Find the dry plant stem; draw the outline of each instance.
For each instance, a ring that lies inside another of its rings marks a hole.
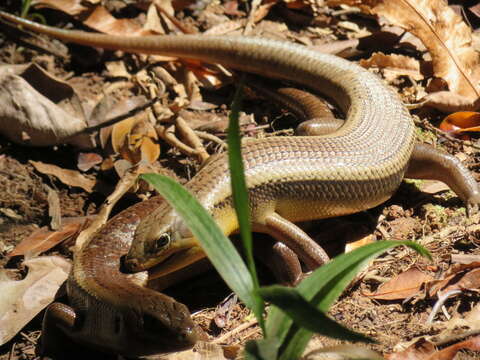
[[[194,157],[198,159],[199,155],[197,151],[193,148],[180,141],[175,134],[175,129],[174,125],[167,127],[161,126],[157,126],[156,129],[158,135],[171,146],[177,149],[182,153],[190,157]],[[201,158],[199,161],[202,162]]]
[[[106,223],[112,209],[116,203],[133,185],[137,179],[141,168],[136,165],[127,171],[117,184],[114,191],[108,196],[97,215],[91,224],[81,232],[77,238],[75,245],[75,250],[78,251],[82,246],[100,227]]]
[[[186,121],[181,117],[177,116],[175,123],[176,130],[179,134],[185,143],[193,148],[197,155],[196,156],[198,160],[202,163],[206,161],[209,157],[209,155],[198,136]]]
[[[474,144],[470,141],[464,140],[459,139],[452,136],[435,127],[425,120],[418,120],[414,118],[414,121],[417,126],[421,126],[425,129],[432,131],[437,135],[455,143],[471,147],[475,149],[480,150],[480,146]]]
[[[198,130],[194,130],[197,136],[202,139],[205,140],[211,141],[220,145],[220,150],[227,149],[228,147],[227,143],[218,137],[214,135],[207,132]]]
[[[243,33],[245,35],[250,35],[252,27],[253,27],[255,19],[255,15],[258,8],[262,1],[258,0],[253,0],[251,3],[251,7],[245,27]]]
[[[16,344],[16,342],[13,342],[12,346],[9,352],[8,360],[10,360],[14,359],[14,355]]]
[[[231,337],[252,326],[257,325],[257,321],[258,320],[254,319],[249,321],[238,326],[232,330],[226,333],[220,337],[211,342],[217,344],[225,342],[225,341]]]
[[[443,306],[446,300],[449,298],[462,293],[462,291],[457,289],[455,289],[439,295],[437,301],[432,309],[432,311],[429,316],[427,320],[427,324],[433,324],[433,321],[435,317],[438,312]]]
[[[453,335],[447,336],[437,341],[433,342],[436,347],[440,347],[448,344],[457,342],[471,336],[479,335],[480,333],[480,328],[476,328],[469,330],[459,334],[455,334]]]

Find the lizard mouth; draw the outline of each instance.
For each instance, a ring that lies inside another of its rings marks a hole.
[[[199,246],[195,246],[188,249],[178,251],[172,254],[164,260],[156,265],[148,269],[149,275],[149,280],[151,280],[165,276],[172,273],[180,270],[196,262],[205,257],[205,254]]]

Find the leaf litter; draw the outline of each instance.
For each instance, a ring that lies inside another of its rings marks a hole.
[[[104,197],[114,190],[117,175],[128,174],[131,166],[139,162],[148,169],[168,173],[184,182],[196,172],[208,155],[220,151],[224,146],[229,84],[236,82],[228,69],[169,57],[100,52],[86,60],[72,47],[71,57],[62,57],[59,65],[45,55],[5,46],[0,53],[2,61],[13,54],[24,62],[43,56],[42,64],[66,85],[53,81],[51,87],[74,93],[81,110],[70,112],[71,121],[50,122],[50,129],[39,137],[40,144],[56,144],[58,157],[39,154],[33,158],[22,146],[7,144],[5,157],[36,165],[38,173],[29,168],[27,175],[38,176],[56,191],[65,191],[68,195],[60,197],[60,212],[82,216],[95,212]],[[363,65],[382,76],[398,91],[405,101],[419,105],[415,115],[436,123],[442,116],[425,105],[448,112],[474,110],[478,101],[478,56],[472,46],[472,30],[441,0],[385,2],[379,1],[341,1],[342,7],[320,6],[320,2],[294,1],[266,1],[250,10],[237,1],[205,5],[189,12],[185,7],[187,2],[165,2],[163,11],[144,5],[136,18],[122,18],[117,4],[104,7],[94,2],[48,0],[37,4],[64,13],[92,29],[111,34],[160,34],[172,32],[209,32],[219,34],[244,34],[296,41],[316,49],[327,49],[344,57],[361,56]],[[373,348],[385,354],[394,353],[401,359],[405,348],[426,353],[426,358],[451,359],[459,349],[477,350],[477,338],[462,338],[462,334],[474,333],[478,298],[476,261],[467,261],[465,266],[452,265],[456,255],[478,256],[478,216],[467,220],[461,203],[442,185],[416,182],[403,185],[395,196],[384,205],[367,213],[351,216],[341,233],[323,235],[322,229],[336,228],[332,219],[308,226],[307,230],[332,249],[331,254],[345,251],[338,236],[367,242],[383,238],[417,239],[433,253],[435,261],[432,265],[403,249],[397,249],[374,261],[347,290],[329,314],[346,325],[375,338],[382,344]],[[213,356],[233,355],[247,339],[259,336],[259,331],[248,319],[248,314],[239,303],[229,307],[221,329],[212,327],[216,313],[206,303],[215,308],[229,292],[214,286],[205,302],[195,316],[196,321],[214,337],[223,339],[233,348],[217,347],[206,351]],[[245,102],[243,131],[250,136],[288,135],[293,122],[290,112],[255,96]],[[66,229],[30,231],[33,242],[15,248],[21,237],[13,243],[0,242],[3,256],[14,250],[14,254],[64,251],[59,244],[74,231]],[[160,99],[149,110],[100,130],[100,138],[95,139],[96,133],[86,136],[93,151],[87,155],[82,148],[87,142],[73,143],[76,155],[62,145],[71,134],[129,112],[151,97]],[[464,154],[463,158],[474,170],[479,169],[475,133],[468,142],[432,137],[428,128],[420,128],[419,137],[453,153]],[[134,185],[130,178],[119,184],[110,204],[77,240],[77,246],[105,221],[121,194],[136,192],[144,198],[152,191],[143,184]],[[198,293],[219,281],[210,273],[199,282],[186,282],[168,291],[181,301],[190,302],[188,293]],[[23,206],[11,203],[1,211],[9,239],[21,225]],[[37,137],[32,126],[24,128],[17,115],[14,125],[20,128],[14,141],[24,144]],[[426,322],[441,294],[453,294],[444,301],[432,324]],[[48,138],[60,132],[57,126],[69,127],[80,119],[83,123],[53,141]],[[360,6],[361,10],[380,16],[378,22],[360,15],[359,10],[344,4]],[[108,58],[104,72],[91,73],[92,64],[102,64]],[[317,338],[317,346],[338,346],[333,340]],[[35,219],[37,226],[49,225],[51,218]],[[23,192],[23,203],[31,201],[33,193]],[[400,33],[388,32],[387,25],[400,27]],[[48,97],[34,93],[37,101],[44,104]],[[46,194],[42,200],[44,209],[50,206]],[[453,346],[444,339],[458,337]],[[127,104],[140,93],[143,99]],[[31,9],[31,13],[42,12],[39,6]],[[23,357],[32,358],[32,353],[24,352]],[[57,104],[49,104],[48,109],[54,109]],[[182,11],[186,19],[176,16]],[[92,178],[106,180],[97,183]]]

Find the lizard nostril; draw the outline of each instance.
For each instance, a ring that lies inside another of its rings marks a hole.
[[[136,259],[128,258],[124,256],[123,258],[122,265],[122,269],[127,271],[128,272],[133,272],[138,271],[139,263],[140,262]]]

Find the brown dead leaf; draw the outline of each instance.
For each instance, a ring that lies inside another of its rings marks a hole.
[[[345,252],[350,252],[358,248],[374,242],[376,241],[376,236],[372,234],[369,234],[360,239],[350,242],[345,245]]]
[[[155,162],[160,154],[160,147],[157,142],[158,136],[153,126],[146,118],[145,114],[139,114],[141,115],[126,119],[114,125],[113,128],[111,138],[113,149],[132,164],[136,164],[141,160],[145,160],[150,163]]]
[[[386,300],[402,300],[418,294],[422,285],[428,281],[433,280],[432,276],[424,273],[417,268],[413,267],[396,276],[389,281],[379,286],[377,290],[373,293],[364,293],[363,295],[377,299]]]
[[[406,349],[400,352],[389,354],[386,357],[387,360],[427,360],[431,355],[435,353],[435,348],[434,344],[428,341],[423,338],[421,338],[411,345]]]
[[[444,79],[448,84],[450,91],[465,97],[472,101],[477,99],[480,93],[477,85],[479,77],[479,57],[472,47],[472,31],[448,5],[445,0],[400,0],[396,1],[374,0],[330,0],[327,4],[337,4],[342,3],[360,7],[364,11],[385,17],[388,21],[405,29],[419,38],[428,49],[432,57],[433,67],[435,76]]]
[[[459,350],[466,349],[473,351],[480,351],[480,336],[474,337],[456,344],[454,344],[431,355],[427,360],[453,360],[457,354]]]
[[[440,291],[444,293],[454,290],[480,290],[480,262],[473,262],[468,264],[453,264],[445,274],[443,279],[432,281],[427,285],[429,289],[428,293],[431,298]]]
[[[476,112],[466,111],[459,111],[461,112],[456,112],[449,115],[443,119],[439,126],[441,130],[451,134],[460,138],[466,140],[470,139],[470,135],[466,134],[466,132],[480,132],[480,113]]]
[[[380,52],[378,52],[373,54],[369,59],[360,60],[359,64],[365,68],[377,68],[382,70],[387,81],[392,81],[400,76],[408,76],[417,81],[422,80],[423,76],[420,72],[420,65],[418,60],[407,56],[394,54],[386,55]]]
[[[451,263],[467,264],[475,262],[480,262],[480,255],[476,254],[452,254],[451,257]]]
[[[70,223],[64,226],[58,231],[50,231],[47,227],[43,227],[35,231],[30,235],[19,243],[7,256],[11,257],[23,255],[30,257],[34,257],[52,248],[75,235],[79,230],[84,222],[84,220],[79,220],[76,222]]]
[[[450,188],[444,183],[439,181],[433,180],[423,180],[419,186],[418,186],[421,191],[425,193],[432,194],[437,194],[437,193],[450,190]]]
[[[50,8],[62,11],[70,15],[77,15],[88,10],[89,9],[81,4],[85,2],[82,0],[32,0],[30,4],[36,8]]]
[[[24,261],[24,265],[29,268],[26,278],[20,281],[14,281],[9,279],[4,270],[0,271],[0,292],[2,295],[0,298],[0,345],[4,344],[17,334],[21,329],[43,309],[52,302],[58,289],[67,278],[71,266],[69,262],[63,258],[55,256],[46,256]]]
[[[66,142],[84,147],[92,147],[88,135],[71,136],[82,131],[86,126],[83,110],[79,100],[72,88],[66,83],[54,78],[36,65],[18,66],[5,65],[0,67],[0,90],[2,94],[0,98],[0,132],[12,141],[23,145],[48,146]]]
[[[92,168],[94,166],[103,162],[103,157],[96,153],[84,153],[80,152],[78,157],[77,166],[78,169],[85,172]]]
[[[423,100],[424,104],[436,109],[445,113],[449,113],[457,111],[475,111],[480,109],[480,99],[473,100],[465,96],[460,95],[450,91],[440,91],[427,95]]]
[[[97,6],[95,9],[84,22],[84,24],[100,32],[112,35],[129,36],[137,36],[154,35],[155,33],[150,30],[143,29],[140,25],[130,19],[118,19],[112,16],[108,10],[102,6]]]
[[[64,169],[52,164],[48,164],[41,162],[33,161],[29,161],[35,168],[38,171],[43,174],[52,175],[56,177],[65,184],[71,186],[75,187],[79,187],[90,193],[92,192],[96,182],[95,180],[88,178],[79,172],[75,170]]]

